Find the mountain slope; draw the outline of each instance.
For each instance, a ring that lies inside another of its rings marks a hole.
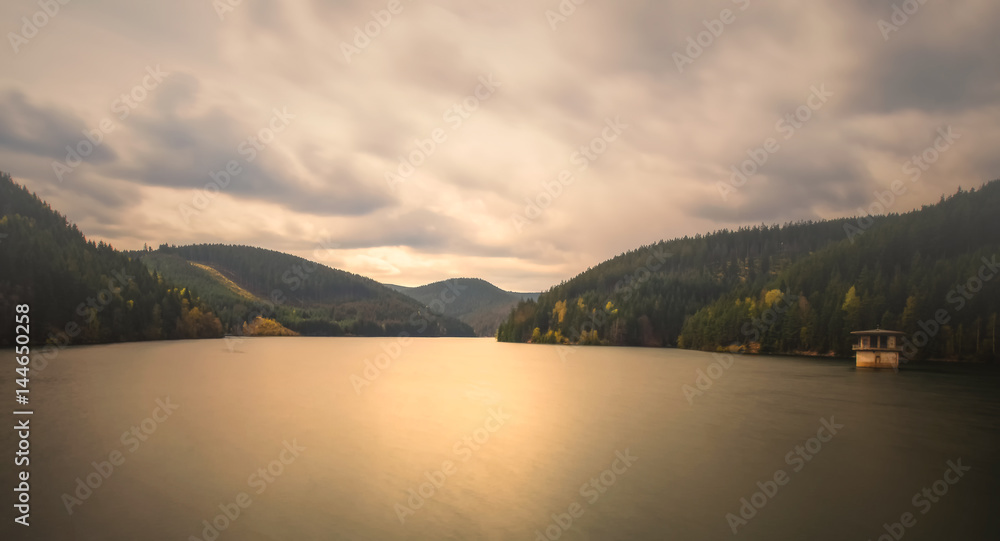
[[[387,286],[416,300],[433,311],[456,318],[470,325],[479,336],[495,336],[498,327],[519,301],[538,298],[539,293],[516,293],[503,290],[484,280],[476,278],[457,278],[416,287],[410,287],[391,285]]]
[[[848,332],[880,326],[905,332],[909,353],[918,358],[997,359],[997,315],[1000,311],[1000,212],[1000,181],[991,182],[977,191],[959,192],[935,205],[900,216],[880,217],[862,234],[829,247],[792,266],[757,290],[734,291],[696,313],[684,324],[684,346],[707,349],[725,345],[753,345],[765,351],[811,351],[850,354]],[[764,295],[783,299],[771,323],[743,328],[747,321],[759,321],[768,304]]]
[[[960,192],[934,205],[902,215],[749,228],[669,241],[627,253],[599,265],[541,295],[537,303],[520,303],[500,329],[498,339],[512,341],[603,343],[630,345],[675,345],[705,349],[734,346],[774,352],[850,353],[848,331],[872,327],[897,328],[912,336],[942,308],[951,320],[937,331],[920,351],[920,356],[994,358],[1000,281],[982,281],[982,291],[971,296],[958,292],[987,265],[1000,250],[1000,181],[994,181],[977,190]]]
[[[234,331],[258,315],[274,319],[290,329],[305,335],[334,336],[344,334],[367,336],[397,335],[404,332],[414,336],[473,336],[470,326],[450,317],[430,314],[422,304],[371,279],[325,266],[299,257],[261,248],[215,244],[174,247],[164,245],[155,251],[140,252],[140,256],[149,267],[172,279],[188,284],[216,309],[225,327]]]
[[[9,175],[0,173],[0,201],[4,202],[0,221],[0,327],[14,330],[15,305],[29,305],[30,337],[32,343],[77,344],[149,339],[219,337],[223,334],[219,321],[190,290],[176,286],[155,274],[150,274],[142,263],[106,244],[88,241],[78,229],[36,196],[14,182]],[[0,345],[12,345],[13,334],[0,332]]]
[[[662,346],[675,344],[685,318],[726,292],[741,285],[762,282],[800,258],[844,238],[843,228],[848,219],[834,221],[793,223],[783,226],[754,226],[659,242],[624,253],[587,270],[541,294],[536,302],[526,301],[519,304],[497,331],[500,341],[568,341],[588,343],[605,341],[617,345]],[[534,328],[539,328],[541,336],[533,340]]]

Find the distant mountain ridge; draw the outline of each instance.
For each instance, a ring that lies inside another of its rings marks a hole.
[[[322,265],[296,256],[255,247],[209,244],[121,252],[102,242],[88,241],[76,226],[6,174],[0,173],[0,310],[0,323],[12,329],[16,306],[29,305],[32,343],[76,344],[161,339],[220,337],[225,333],[239,334],[245,329],[263,329],[286,335],[281,326],[303,335],[330,336],[348,335],[367,336],[475,336],[473,328],[455,318],[429,312],[424,305],[371,279]],[[0,346],[9,345],[13,335],[0,335]]]
[[[540,293],[521,293],[505,291],[487,281],[477,278],[455,278],[416,287],[411,287],[387,284],[388,287],[400,292],[418,301],[433,312],[456,318],[470,325],[478,336],[495,336],[499,325],[520,301],[536,299]]]
[[[422,304],[369,278],[333,268],[292,255],[256,247],[218,244],[202,244],[177,247],[162,245],[157,249],[136,253],[150,268],[197,291],[217,312],[225,328],[232,332],[261,314],[300,334],[327,336],[349,335],[368,336],[394,336],[405,332],[412,336],[473,336],[472,328],[452,317],[428,313]]]

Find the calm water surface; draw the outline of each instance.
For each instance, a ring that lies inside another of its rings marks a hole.
[[[855,370],[850,361],[738,356],[729,368],[710,368],[718,359],[709,354],[664,349],[576,348],[497,343],[489,339],[419,339],[400,347],[395,339],[337,338],[257,338],[235,343],[221,340],[124,344],[66,349],[43,370],[32,370],[31,528],[12,527],[14,433],[3,430],[5,509],[2,539],[174,540],[508,540],[782,539],[877,540],[887,526],[910,540],[1000,540],[1000,379],[996,370],[972,366],[916,367],[895,373]],[[13,370],[0,371],[3,396],[13,395]]]

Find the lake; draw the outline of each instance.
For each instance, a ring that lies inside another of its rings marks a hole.
[[[587,348],[497,343],[491,339],[307,338],[254,338],[250,339],[135,343],[68,348],[31,377],[31,527],[12,526],[15,433],[3,430],[5,514],[2,538],[77,540],[508,540],[782,539],[877,540],[1000,539],[1000,372],[986,366],[930,364],[903,368],[899,373],[858,370],[846,360],[756,356],[727,357],[673,349]],[[14,394],[13,370],[0,371],[4,397]]]

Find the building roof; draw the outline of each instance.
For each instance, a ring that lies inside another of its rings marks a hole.
[[[900,331],[877,329],[873,330],[855,331],[849,333],[855,335],[905,335],[905,333]]]

